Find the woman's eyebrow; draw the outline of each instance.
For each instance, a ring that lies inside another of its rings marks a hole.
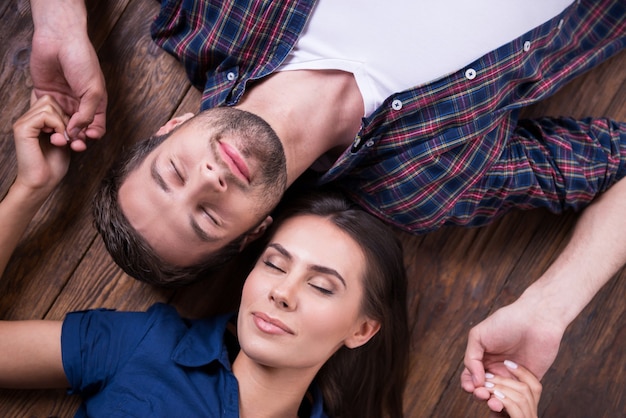
[[[284,256],[289,259],[293,259],[292,255],[280,244],[278,243],[271,243],[266,246],[273,248],[279,252]]]
[[[347,288],[346,281],[339,272],[332,268],[316,264],[312,264],[307,266],[308,269],[314,271],[324,274],[335,276],[339,280],[340,280],[344,287]],[[271,243],[266,246],[271,247],[280,253],[289,260],[294,259],[290,252],[278,243]]]

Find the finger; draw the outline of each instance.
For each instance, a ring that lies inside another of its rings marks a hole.
[[[461,374],[461,386],[466,392],[471,393],[477,388],[474,384],[471,373],[470,372],[466,367]]]
[[[55,132],[51,134],[50,139],[50,143],[58,147],[66,147],[69,143],[66,136],[62,133],[59,133]]]
[[[537,405],[529,398],[530,394],[528,390],[522,393],[504,384],[497,384],[492,390],[493,397],[488,402],[489,408],[500,408],[505,410],[511,418],[533,418],[537,416]],[[505,379],[509,382],[515,382],[513,379]]]
[[[75,140],[71,141],[70,146],[72,150],[77,152],[81,152],[86,151],[87,147],[86,143],[82,140],[78,139],[79,140]]]
[[[537,412],[539,397],[535,395],[528,384],[515,377],[511,378],[500,376],[495,376],[488,374],[485,386],[493,395],[495,399],[492,403],[499,401],[504,407],[512,418],[523,417],[535,417]],[[538,382],[530,373],[530,378]],[[513,362],[508,362],[510,367]],[[518,370],[514,368],[511,370]]]
[[[512,374],[521,382],[529,387],[532,393],[534,400],[538,401],[541,395],[542,390],[542,386],[538,378],[531,372],[528,369],[509,360],[505,360],[504,364],[510,372]]]
[[[66,125],[69,119],[59,104],[51,95],[45,95],[31,103],[31,107],[21,116],[19,120],[27,120],[37,114],[41,112],[48,112],[56,115],[63,120],[64,125]],[[44,132],[49,133],[53,131],[51,127],[45,126],[41,128]]]
[[[484,374],[485,372],[483,363],[484,353],[484,348],[480,341],[480,336],[475,327],[470,332],[464,358],[464,365],[468,372],[475,387],[484,385]]]
[[[487,404],[489,408],[492,412],[499,413],[503,411],[504,410],[504,406],[502,402],[497,398],[493,396],[491,396],[489,400],[488,399]]]
[[[40,132],[46,130],[55,132],[61,135],[65,130],[65,120],[63,116],[58,113],[54,107],[48,103],[41,104],[43,105],[38,104],[19,119],[16,122],[13,127],[16,137],[23,138],[34,138],[38,139]]]
[[[72,140],[76,138],[80,131],[89,128],[88,136],[98,138],[104,135],[105,129],[106,92],[96,89],[85,94],[80,101],[78,111],[72,115],[68,124],[68,132]]]
[[[94,121],[87,128],[85,132],[89,138],[98,139],[104,136],[106,132],[106,117],[105,113],[95,114]]]

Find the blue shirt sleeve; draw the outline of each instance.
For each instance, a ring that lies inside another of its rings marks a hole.
[[[101,390],[133,354],[136,348],[146,335],[163,316],[172,316],[180,320],[176,313],[174,308],[159,303],[146,312],[121,312],[104,309],[74,312],[67,315],[63,324],[61,337],[62,359],[65,372],[70,385],[70,393],[87,396]]]

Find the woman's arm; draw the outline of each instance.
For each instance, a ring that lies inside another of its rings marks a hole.
[[[0,203],[0,277],[3,273],[9,259],[28,224],[52,191],[61,180],[67,171],[69,163],[69,151],[66,145],[61,147],[53,146],[45,139],[40,140],[40,133],[45,132],[51,132],[64,133],[67,118],[57,103],[50,96],[44,96],[32,105],[30,110],[16,121],[13,127],[18,169],[17,177],[5,197]]]
[[[61,331],[62,321],[35,320],[27,321],[0,321],[0,387],[9,388],[35,389],[40,388],[67,388],[69,385],[63,368],[61,352]]]

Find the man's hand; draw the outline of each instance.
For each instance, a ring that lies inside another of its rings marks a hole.
[[[86,149],[86,138],[101,138],[105,132],[107,96],[104,79],[95,50],[89,39],[86,28],[86,14],[83,2],[38,1],[32,0],[31,4],[35,25],[30,62],[30,69],[33,82],[34,100],[48,94],[57,101],[65,113],[71,116],[67,126],[67,134],[71,141],[71,148],[75,151],[82,151]],[[66,140],[62,132],[52,136],[52,143],[56,145],[66,144]]]
[[[69,164],[69,150],[66,142],[61,146],[51,145],[47,139],[40,139],[41,132],[54,132],[55,135],[63,137],[68,119],[58,103],[50,96],[43,96],[21,117],[14,123],[13,127],[18,169],[15,184],[37,193],[41,192],[47,196],[66,174]]]
[[[465,368],[461,376],[461,384],[464,390],[473,394],[479,399],[486,400],[490,399],[490,392],[484,387],[486,371],[496,375],[507,377],[512,375],[503,364],[504,360],[510,360],[518,364],[522,364],[540,379],[550,367],[557,355],[561,339],[566,327],[560,320],[538,310],[538,305],[533,302],[531,297],[524,295],[512,304],[502,308],[474,327],[470,332],[464,360]],[[500,412],[504,405],[496,398],[492,397],[488,404],[492,410]]]

